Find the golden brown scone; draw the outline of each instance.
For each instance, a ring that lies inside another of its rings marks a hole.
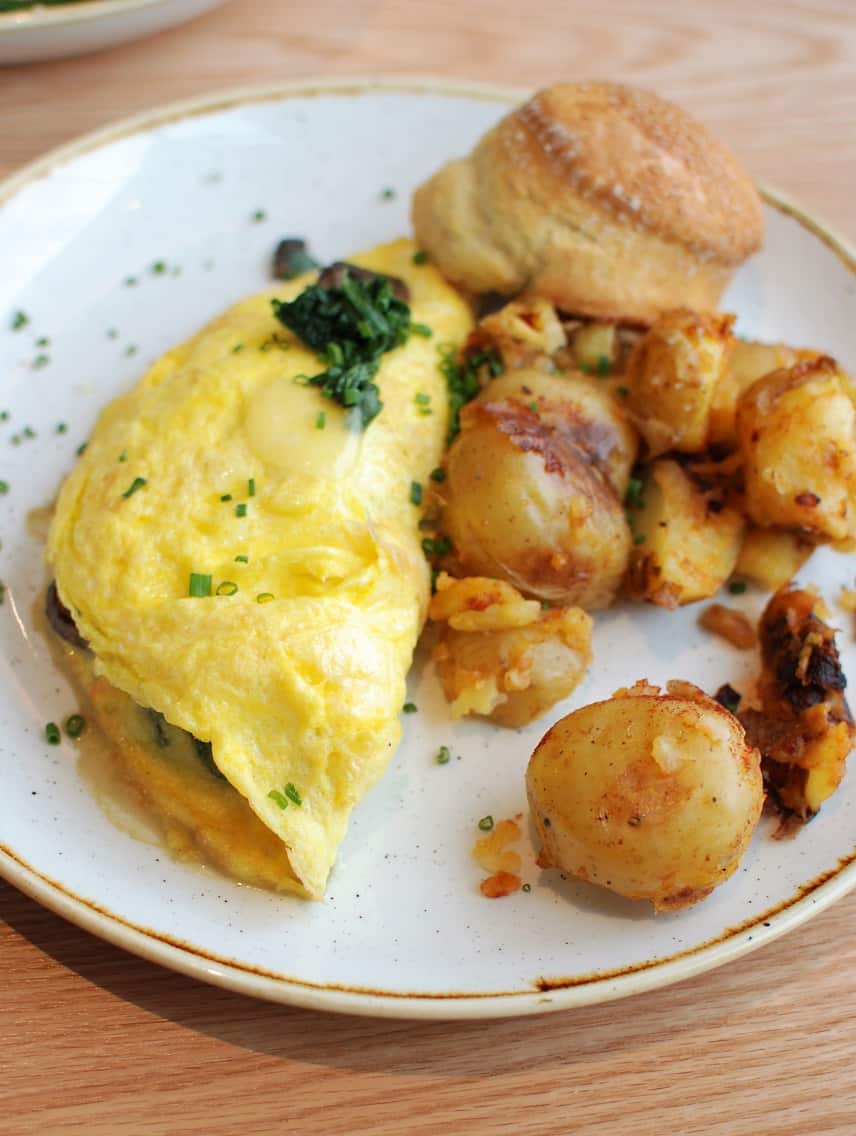
[[[449,163],[415,192],[412,220],[418,242],[447,278],[470,292],[529,293],[548,299],[563,311],[648,324],[668,308],[714,309],[733,271],[762,245],[762,205],[756,189],[734,155],[688,114],[651,93],[616,84],[592,82],[557,86],[541,92],[489,131],[468,158]]]

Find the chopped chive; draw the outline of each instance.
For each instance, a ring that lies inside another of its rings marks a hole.
[[[317,429],[324,429],[326,424],[326,414],[323,410],[318,412],[317,417],[316,415],[315,425]]]
[[[232,496],[229,492],[220,496],[220,502],[228,502],[232,500]]]
[[[9,491],[9,484],[4,480],[0,480],[0,495],[6,495]]]
[[[191,572],[189,576],[189,596],[198,598],[211,596],[212,575],[206,574]]]
[[[243,350],[245,344],[241,343],[237,343],[232,347],[231,352],[234,354],[238,353]]]
[[[245,517],[247,514],[247,505],[244,503],[238,503],[235,507],[235,515],[238,517]]]
[[[483,831],[487,832],[492,830],[494,826],[494,820],[491,815],[487,815],[478,820],[478,828]]]
[[[541,602],[541,606],[542,610],[549,610],[553,607],[551,601],[547,599],[543,599]]]
[[[35,346],[40,347],[48,347],[50,344],[50,338],[46,336],[42,336],[35,340]]]
[[[167,272],[167,264],[163,261],[156,261],[151,266],[151,272],[156,275],[161,275]]]
[[[76,450],[76,454],[78,457],[83,455],[87,448],[88,444],[87,442],[83,442]]]
[[[52,745],[56,745],[60,744],[61,738],[59,727],[53,722],[48,722],[45,727],[45,734],[48,744]]]
[[[439,748],[436,754],[435,759],[436,763],[442,765],[449,763],[451,759],[451,754],[448,746],[444,745]]]
[[[284,790],[286,797],[298,807],[302,805],[302,798],[299,792],[296,788],[293,783],[289,782],[286,785]]]
[[[146,479],[139,477],[135,477],[128,489],[123,492],[121,496],[126,499],[130,497],[138,490],[146,485],[147,483]]]
[[[132,357],[136,355],[139,349],[136,344],[129,344],[125,349],[124,355],[127,357]]]
[[[734,595],[739,595],[745,593],[747,586],[746,582],[739,580],[734,580],[729,583],[728,588],[729,592]]]
[[[235,556],[235,562],[247,564],[249,561],[249,557],[246,555],[240,554]]]
[[[443,483],[446,479],[446,471],[440,467],[436,467],[429,475],[431,480],[437,483]]]
[[[643,544],[646,540],[646,535],[643,533],[639,533],[634,535],[634,545],[639,545]]]
[[[268,592],[259,593],[256,597],[256,602],[260,604],[271,602],[275,598],[273,594]]]
[[[231,596],[238,592],[238,585],[231,581],[223,581],[218,586],[216,590],[216,595],[221,596]]]
[[[0,605],[2,605],[4,601],[5,597],[6,587],[4,583],[0,580]]]
[[[0,422],[7,422],[10,418],[10,412],[7,410],[2,410],[0,413]]]
[[[531,411],[537,415],[539,410],[538,403],[534,401],[528,403],[528,407]]]
[[[139,282],[138,278],[133,276],[127,276],[123,282],[125,287],[136,287]]]
[[[106,333],[106,337],[109,339],[114,339],[118,338],[119,333],[117,328],[109,328]]]
[[[54,429],[57,434],[65,434],[68,428],[66,422],[59,422]]]
[[[36,433],[31,426],[25,426],[22,432],[24,437],[32,439],[36,437]]]
[[[598,375],[602,377],[609,375],[611,370],[611,362],[608,356],[604,355],[600,355],[598,360],[597,369]]]
[[[251,221],[254,223],[263,223],[267,218],[267,214],[265,210],[261,209],[256,209],[251,216]]]
[[[415,703],[411,702],[407,702],[403,705],[402,710],[403,712],[408,714],[417,712],[417,707]]]
[[[431,401],[431,397],[429,394],[422,392],[417,392],[414,397],[415,404],[424,405],[428,405]]]
[[[396,196],[396,190],[391,187],[384,187],[381,192],[381,198],[386,201],[393,200]]]
[[[627,398],[630,392],[628,387],[623,385],[619,385],[616,389],[616,393],[623,398]]]
[[[44,353],[39,353],[34,359],[32,365],[34,369],[42,369],[49,365],[51,357]]]
[[[419,250],[413,254],[412,259],[413,264],[418,265],[425,265],[428,261],[428,255],[424,250]]]
[[[30,321],[29,316],[23,311],[19,310],[14,313],[11,324],[12,330],[19,331],[28,325]]]
[[[75,739],[80,738],[86,727],[86,722],[83,716],[79,714],[72,714],[66,720],[64,724],[66,733],[70,738]]]
[[[644,507],[643,493],[643,481],[635,477],[630,477],[625,495],[625,504],[638,509]]]
[[[431,327],[425,324],[416,322],[411,322],[409,325],[409,332],[424,338],[431,338],[433,335],[433,331]]]
[[[423,491],[422,486],[418,481],[412,480],[410,487],[410,500],[413,505],[418,506],[422,504],[423,496]]]
[[[127,462],[128,458],[127,452],[123,451],[119,456],[117,460],[121,463]]]
[[[273,789],[267,794],[268,798],[272,800],[277,804],[279,808],[285,810],[288,806],[288,799],[281,793],[277,790]]]
[[[248,497],[255,497],[256,488],[255,479],[251,477],[248,481]]]

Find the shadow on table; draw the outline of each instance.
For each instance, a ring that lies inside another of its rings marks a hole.
[[[298,1009],[259,1001],[186,978],[124,952],[67,923],[0,881],[0,918],[16,933],[71,973],[152,1015],[254,1053],[343,1070],[395,1073],[416,1076],[510,1074],[536,1062],[563,1067],[645,1047],[650,1059],[652,1038],[682,1034],[689,1048],[695,1031],[728,1028],[729,1019],[757,1011],[766,1018],[790,1003],[794,981],[806,982],[813,970],[830,965],[828,951],[813,951],[809,939],[815,928],[807,927],[721,969],[665,989],[614,1002],[539,1016],[486,1021],[419,1022],[351,1017]]]

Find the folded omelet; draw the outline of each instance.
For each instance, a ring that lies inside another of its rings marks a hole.
[[[234,840],[237,875],[249,844],[258,841],[267,868],[249,874],[310,897],[321,897],[352,808],[383,771],[396,750],[407,673],[429,600],[429,572],[420,543],[418,490],[440,458],[447,424],[447,398],[437,345],[462,342],[471,326],[470,308],[430,265],[413,263],[415,245],[400,240],[352,259],[354,264],[403,279],[410,289],[411,320],[432,330],[385,354],[376,379],[384,409],[365,428],[303,377],[322,371],[318,356],[274,317],[270,299],[293,300],[315,277],[308,275],[238,303],[189,341],[162,356],[133,390],[104,409],[87,448],[60,491],[47,547],[60,597],[92,650],[95,704],[102,716],[133,704],[139,722],[113,731],[136,753],[135,731],[159,728],[169,778],[181,778],[180,736],[211,755],[222,779],[197,766],[182,816],[188,824],[215,825],[217,810],[232,810],[216,842],[222,854]],[[198,796],[206,815],[194,818],[192,804]]]

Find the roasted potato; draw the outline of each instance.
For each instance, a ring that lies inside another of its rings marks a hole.
[[[575,330],[572,339],[572,350],[576,366],[581,371],[604,375],[608,374],[614,369],[619,353],[619,342],[617,329],[615,325],[594,322],[584,324]]]
[[[817,353],[809,350],[795,349],[782,344],[766,344],[758,342],[736,339],[724,374],[714,390],[709,417],[709,444],[732,451],[737,445],[736,414],[739,398],[754,382],[775,370],[791,367],[802,359],[817,358]]]
[[[553,305],[546,300],[532,298],[512,301],[490,315],[483,317],[469,339],[468,350],[498,350],[506,369],[513,370],[532,367],[553,370],[551,358],[556,351],[566,345],[566,335]]]
[[[443,573],[437,579],[437,589],[429,608],[429,619],[440,625],[439,639],[432,650],[437,672],[454,717],[470,714],[484,716],[502,725],[516,727],[529,723],[571,692],[583,678],[591,659],[592,619],[579,608],[543,609],[539,601],[525,600],[516,589],[503,581],[474,577],[455,580]]]
[[[735,568],[735,575],[750,580],[773,592],[793,578],[810,556],[816,546],[798,533],[776,528],[766,528],[751,526],[745,534]]]
[[[852,380],[828,357],[800,362],[789,369],[776,371],[753,384],[740,399],[737,414],[737,432],[744,468],[746,512],[756,524],[802,530],[816,540],[844,541],[856,537],[856,410]]]
[[[781,807],[801,820],[809,819],[838,787],[844,774],[846,759],[856,739],[856,731],[844,693],[846,684],[832,630],[825,621],[826,610],[819,596],[811,590],[783,587],[772,597],[762,616],[759,631],[762,655],[762,672],[758,687],[761,709],[748,709],[739,715],[750,739],[761,751],[763,772],[768,785]]]
[[[628,514],[634,536],[626,587],[629,596],[670,608],[714,595],[732,573],[738,556],[744,524],[741,514],[725,502],[717,491],[702,489],[675,460],[661,459],[647,468],[637,491],[628,497]]]
[[[447,454],[441,526],[452,542],[462,573],[504,579],[526,594],[562,605],[591,609],[608,605],[616,594],[627,563],[631,539],[621,503],[636,450],[636,435],[609,394],[584,376],[551,376],[535,371],[519,371],[496,378],[461,414],[461,431]]]
[[[725,374],[734,340],[731,330],[735,317],[678,310],[663,314],[635,347],[628,362],[626,381],[629,391],[627,403],[629,413],[646,440],[651,458],[670,450],[691,453],[703,451],[708,443],[710,410],[717,389]]]
[[[538,863],[604,886],[628,898],[650,900],[657,910],[676,910],[700,901],[732,874],[744,853],[761,812],[763,791],[758,753],[747,744],[742,726],[732,714],[687,683],[671,684],[666,694],[643,682],[604,701],[578,709],[554,725],[534,751],[527,770],[527,794],[541,845]]]

